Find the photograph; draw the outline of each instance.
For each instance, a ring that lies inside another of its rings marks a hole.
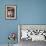
[[[16,19],[16,5],[6,5],[6,19]]]

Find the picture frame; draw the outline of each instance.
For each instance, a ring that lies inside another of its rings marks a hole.
[[[12,20],[16,19],[16,5],[6,5],[5,8],[5,18],[9,20],[11,20],[14,19]]]

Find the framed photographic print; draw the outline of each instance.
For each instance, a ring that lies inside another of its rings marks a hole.
[[[6,5],[6,9],[5,7],[6,12],[5,15],[6,13],[5,18],[8,19],[16,19],[16,5]]]

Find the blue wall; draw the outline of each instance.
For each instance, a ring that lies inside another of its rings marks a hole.
[[[7,38],[9,33],[12,32],[16,32],[17,35],[18,30],[17,29],[17,25],[20,24],[46,24],[46,0],[0,0],[0,44],[5,44],[6,43],[7,44],[8,43],[8,39]],[[15,4],[17,8],[17,19],[15,20],[5,20],[5,4]],[[17,44],[17,40],[16,38],[16,42]]]

